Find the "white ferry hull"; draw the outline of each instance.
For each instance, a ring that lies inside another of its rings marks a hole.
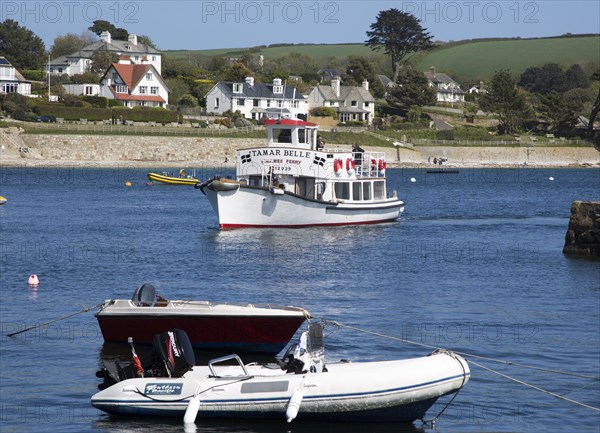
[[[271,227],[297,228],[315,226],[331,226],[373,224],[393,221],[397,219],[404,210],[404,202],[396,198],[387,199],[383,201],[378,201],[359,203],[337,203],[306,199],[290,192],[257,187],[250,187],[242,185],[238,189],[227,191],[218,191],[208,187],[203,190],[217,216],[220,228]]]

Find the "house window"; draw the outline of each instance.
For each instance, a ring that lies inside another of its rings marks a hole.
[[[134,56],[134,58],[136,62],[139,61],[139,56]]]
[[[292,101],[292,107],[294,108],[298,108],[299,106],[299,101]]]
[[[277,86],[273,86],[273,93],[275,94],[279,94],[283,93],[283,86],[275,85]]]
[[[217,109],[219,108],[220,102],[219,98],[217,98],[219,97],[215,98],[215,104],[214,108]]]
[[[357,102],[358,101],[354,100],[352,101],[351,102],[351,106],[355,107],[357,106]]]
[[[368,108],[370,106],[370,102],[365,102],[364,104],[365,108]]]
[[[156,56],[152,56],[152,60],[153,62],[156,61]]]
[[[259,107],[260,105],[260,100],[258,99],[254,99],[253,102],[253,106],[255,107]]]
[[[243,89],[243,84],[241,83],[234,83],[233,86],[233,92],[236,93],[242,93]]]
[[[140,86],[139,89],[139,94],[147,94],[147,86]]]
[[[119,93],[128,93],[128,87],[125,85],[117,85],[116,88],[116,92]]]
[[[271,107],[271,100],[269,99],[268,98],[266,102],[266,106],[267,108]]]
[[[91,86],[85,86],[85,95],[93,95],[93,87]]]
[[[245,104],[245,99],[241,98],[237,100],[237,105],[240,106],[244,106]]]
[[[131,51],[131,46],[130,45],[126,45],[125,48],[127,51]]]
[[[152,73],[146,73],[146,79],[149,80],[153,80],[153,78]]]
[[[141,106],[146,106],[146,101],[140,101],[139,104]]]
[[[277,106],[278,108],[282,108],[283,106],[283,101],[279,100],[277,102]]]
[[[157,86],[153,86],[152,88],[151,86],[151,94],[156,95],[159,93],[159,88]]]

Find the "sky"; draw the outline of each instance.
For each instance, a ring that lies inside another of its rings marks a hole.
[[[106,20],[133,33],[148,35],[161,50],[191,49],[238,48],[284,43],[364,43],[370,25],[375,22],[378,11],[395,8],[415,15],[436,41],[445,41],[495,37],[545,37],[565,34],[600,33],[600,2],[596,0],[490,1],[465,0],[461,1],[318,1],[314,0],[215,1],[146,0],[142,1],[94,0],[64,0],[52,1],[2,0],[0,4],[0,22],[10,18],[31,30],[43,39],[47,48],[51,47],[54,37],[68,33],[82,34],[96,19]]]

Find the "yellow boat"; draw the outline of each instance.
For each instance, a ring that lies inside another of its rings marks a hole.
[[[147,174],[149,180],[153,182],[158,182],[167,184],[178,185],[194,185],[200,181],[192,175],[187,175],[185,171],[181,169],[178,176],[173,176],[172,173],[164,172],[160,173],[155,173],[151,172]]]

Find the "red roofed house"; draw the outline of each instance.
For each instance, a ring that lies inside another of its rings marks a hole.
[[[100,83],[100,96],[121,101],[125,107],[145,106],[154,107],[165,107],[168,103],[168,94],[169,90],[160,74],[152,64],[135,64],[126,56],[119,56],[119,63],[113,63],[102,77]]]

